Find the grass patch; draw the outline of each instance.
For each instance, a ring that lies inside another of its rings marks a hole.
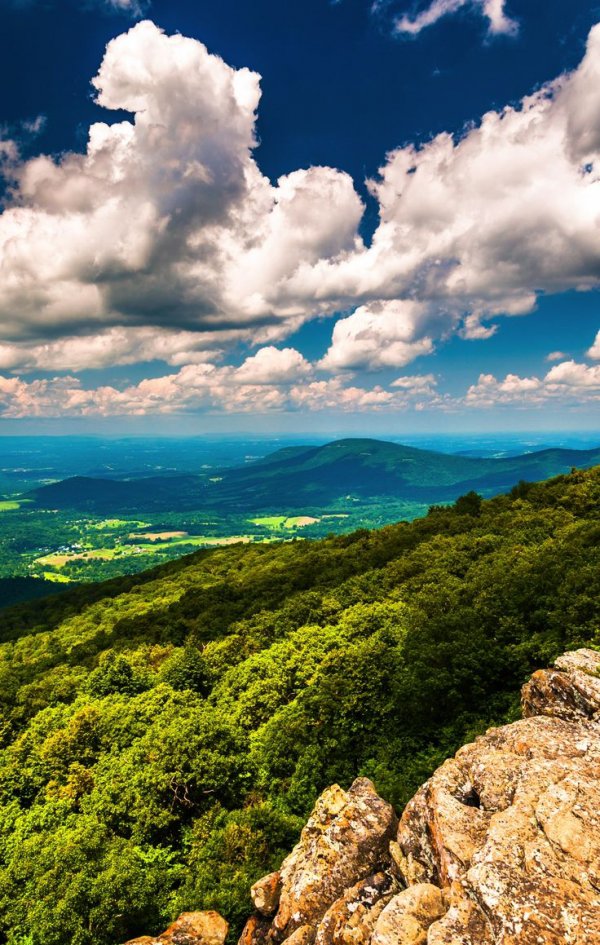
[[[300,528],[319,523],[320,519],[315,517],[305,515],[303,516],[298,516],[287,518],[284,527],[289,528],[294,528],[298,527]]]
[[[263,517],[248,519],[251,523],[256,525],[274,529],[283,527],[286,520],[286,516],[269,516],[267,517]]]
[[[90,523],[90,527],[99,530],[105,530],[123,528],[128,526],[141,527],[145,527],[150,523],[134,520],[124,520],[116,518],[112,518],[110,519],[106,519],[96,523]]]
[[[0,500],[0,512],[5,511],[10,511],[17,510],[21,507],[21,503],[19,501],[11,500]]]
[[[66,576],[56,572],[46,571],[42,573],[43,579],[54,583],[71,583],[71,579]]]
[[[215,537],[199,536],[190,536],[176,540],[164,542],[152,542],[148,550],[165,549],[172,549],[173,547],[190,545],[197,546],[223,546],[239,543],[250,543],[253,539],[253,535],[236,535],[232,536]]]
[[[176,540],[139,542],[134,545],[129,544],[125,545],[118,544],[113,548],[101,548],[72,552],[50,553],[35,559],[34,564],[39,566],[60,569],[71,563],[77,562],[84,563],[98,561],[111,561],[115,559],[143,555],[152,555],[162,551],[171,551],[175,548],[188,546],[199,547],[225,546],[240,543],[250,543],[254,537],[250,535],[235,535],[222,537],[190,536]]]
[[[130,540],[136,540],[140,542],[161,542],[170,541],[174,539],[182,539],[188,537],[188,532],[184,531],[164,531],[161,532],[132,533],[128,536]]]
[[[319,523],[320,519],[312,516],[301,515],[292,517],[282,516],[270,516],[248,519],[252,524],[276,530],[283,529],[291,529]]]

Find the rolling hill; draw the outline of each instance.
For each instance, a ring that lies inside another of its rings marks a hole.
[[[376,498],[432,503],[452,501],[465,492],[475,490],[487,497],[500,493],[521,480],[541,480],[567,472],[573,467],[588,468],[600,463],[600,449],[589,450],[549,449],[508,458],[480,458],[435,452],[372,439],[344,439],[321,446],[285,448],[242,467],[211,471],[211,475],[156,477],[127,481],[76,477],[42,487],[29,494],[39,508],[78,509],[97,512],[176,511],[204,508],[219,508],[247,512],[284,508],[288,511],[327,507],[348,496],[366,501]]]

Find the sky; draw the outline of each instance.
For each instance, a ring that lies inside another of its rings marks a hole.
[[[312,0],[285,4],[274,0],[0,0],[0,432],[155,432],[340,430],[385,432],[598,429],[600,399],[600,10],[600,4],[572,0]]]

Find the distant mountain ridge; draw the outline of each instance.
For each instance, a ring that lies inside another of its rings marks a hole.
[[[347,497],[365,500],[381,497],[430,503],[449,501],[472,489],[488,497],[510,488],[520,480],[542,480],[567,472],[574,467],[585,469],[600,464],[600,447],[591,450],[547,449],[514,457],[481,458],[431,451],[384,441],[363,438],[338,440],[321,446],[287,447],[242,467],[211,470],[210,474],[155,477],[135,480],[116,480],[75,477],[35,489],[29,496],[41,508],[74,508],[91,511],[185,510],[222,507],[238,511],[254,511],[272,509],[300,510],[308,507],[325,507]]]

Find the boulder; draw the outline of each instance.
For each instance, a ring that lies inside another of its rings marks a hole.
[[[389,843],[395,832],[397,821],[393,808],[377,794],[372,783],[367,778],[358,778],[347,792],[335,785],[324,792],[319,799],[297,845],[281,866],[281,892],[278,910],[274,918],[270,934],[273,941],[282,940],[301,927],[307,925],[315,929],[327,910],[345,891],[389,862]]]
[[[258,914],[254,914],[248,919],[245,925],[238,941],[238,945],[265,945],[270,927],[270,921],[266,918]]]
[[[281,873],[277,871],[269,874],[255,883],[250,890],[252,900],[257,911],[262,915],[268,917],[274,915],[277,910],[279,904],[281,889]]]
[[[216,911],[208,911],[204,912],[190,912],[184,913],[163,933],[156,937],[142,937],[131,940],[125,945],[224,945],[229,929],[228,923]]]
[[[315,930],[313,926],[309,925],[302,925],[289,935],[286,941],[288,945],[313,945],[315,938]]]
[[[379,916],[398,888],[397,882],[390,873],[379,872],[362,880],[351,888],[327,910],[317,929],[315,945],[365,945],[369,942]]]
[[[583,649],[565,654],[556,660],[554,669],[539,670],[523,688],[522,697],[523,716],[547,715],[567,720],[600,719],[600,653],[587,649]]]
[[[391,806],[378,795],[370,781],[359,777],[346,792],[335,784],[320,796],[297,845],[277,872],[254,884],[252,896],[257,912],[247,923],[238,945],[382,945],[599,945],[600,933],[600,653],[582,649],[559,658],[552,669],[536,672],[523,690],[523,720],[491,730],[447,760],[421,788],[406,807],[399,824]],[[223,945],[228,925],[215,913],[187,913],[160,937],[137,939],[131,945]]]
[[[429,927],[447,911],[441,890],[436,885],[422,883],[407,888],[392,898],[382,911],[377,920],[371,940],[372,945],[425,945]]]

